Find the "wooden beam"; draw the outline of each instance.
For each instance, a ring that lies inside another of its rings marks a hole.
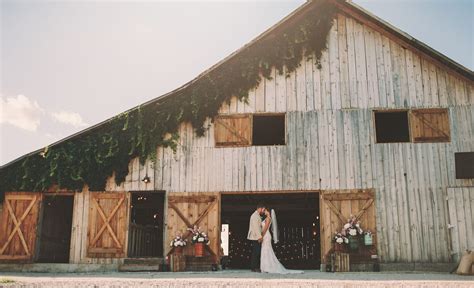
[[[368,200],[373,198],[374,197],[373,193],[369,192],[363,192],[361,193],[350,193],[330,194],[323,194],[322,196],[324,200],[338,201],[349,200]]]
[[[187,219],[181,212],[178,207],[177,207],[172,203],[168,203],[169,207],[173,209],[178,215],[181,219],[187,226],[187,228],[193,227],[192,226],[191,224]]]
[[[298,194],[309,193],[319,193],[322,191],[318,190],[269,190],[265,191],[224,191],[220,192],[222,196],[223,195],[239,195],[254,194],[258,195],[259,194],[263,195],[268,194],[295,194],[300,193]]]
[[[215,201],[216,197],[214,196],[169,196],[168,199],[168,203],[207,203]]]
[[[355,217],[358,220],[366,211],[373,203],[374,201],[374,199],[371,199],[367,201],[362,208]]]
[[[325,202],[328,206],[333,212],[334,213],[336,214],[342,223],[346,223],[347,221],[340,212],[334,205],[331,201],[325,201]]]

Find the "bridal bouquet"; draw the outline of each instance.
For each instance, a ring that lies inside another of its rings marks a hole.
[[[187,241],[184,239],[183,239],[181,234],[177,234],[175,238],[171,241],[170,246],[171,247],[183,247],[187,245]]]
[[[193,233],[192,242],[194,244],[199,243],[203,243],[207,245],[211,242],[210,241],[208,235],[204,232],[200,230],[202,228],[195,226],[192,228],[188,228],[188,231],[191,231],[192,235]]]

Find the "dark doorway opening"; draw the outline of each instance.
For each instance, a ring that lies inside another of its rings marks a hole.
[[[130,220],[129,231],[128,257],[136,258],[141,257],[163,257],[163,226],[164,204],[164,193],[160,192],[131,192],[131,199]]]
[[[375,111],[376,139],[377,143],[385,143],[406,142],[410,142],[409,126],[408,119],[408,111]]]
[[[320,249],[319,195],[318,193],[296,193],[274,194],[266,193],[260,194],[222,195],[221,222],[228,225],[228,267],[234,269],[250,269],[251,244],[247,237],[250,216],[255,211],[257,203],[264,203],[272,209],[276,210],[280,241],[276,244],[272,242],[273,248],[278,259],[287,269],[320,269],[321,258]],[[227,238],[224,234],[222,239]]]
[[[73,204],[74,200],[73,196],[64,196],[45,196],[43,201],[42,216],[40,223],[40,235],[37,262],[44,263],[69,263],[70,246],[72,222]]]
[[[253,118],[252,145],[260,146],[265,145],[285,145],[285,113],[280,115],[254,115]]]

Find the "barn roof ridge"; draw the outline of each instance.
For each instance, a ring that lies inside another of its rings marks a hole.
[[[82,130],[63,138],[48,145],[45,147],[50,147],[55,146],[98,128],[109,122],[119,115],[131,112],[141,107],[161,101],[176,94],[189,86],[227,62],[240,53],[266,37],[270,37],[272,33],[303,14],[311,6],[329,2],[333,4],[339,8],[339,10],[353,17],[356,17],[358,21],[370,21],[380,26],[388,33],[390,33],[404,41],[413,48],[419,50],[433,59],[470,81],[474,82],[474,71],[460,64],[415,38],[361,7],[348,0],[308,0],[306,2],[243,46],[239,48],[218,62],[199,74],[194,78],[181,86],[160,96],[154,98]],[[45,148],[40,148],[29,153],[25,154],[10,161],[0,167],[1,170],[27,157],[41,152]]]

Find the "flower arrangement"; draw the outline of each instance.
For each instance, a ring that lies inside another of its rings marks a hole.
[[[345,237],[347,235],[352,236],[356,236],[361,235],[363,234],[363,230],[361,229],[360,224],[358,220],[355,216],[351,215],[349,219],[348,218],[348,223],[345,224],[341,232]]]
[[[191,231],[192,235],[193,233],[192,242],[194,244],[198,243],[202,243],[208,245],[209,245],[210,241],[208,236],[205,232],[201,231],[201,227],[194,226],[193,228],[189,228],[186,230]]]
[[[372,232],[369,230],[368,230],[364,232],[364,243],[366,246],[370,246],[373,245],[373,239]]]
[[[348,242],[348,238],[343,235],[343,234],[339,232],[335,232],[335,236],[333,237],[333,241],[337,244],[347,244]]]
[[[175,238],[171,241],[170,246],[171,247],[183,247],[187,245],[187,241],[184,239],[183,239],[181,234],[179,233],[178,233]]]

